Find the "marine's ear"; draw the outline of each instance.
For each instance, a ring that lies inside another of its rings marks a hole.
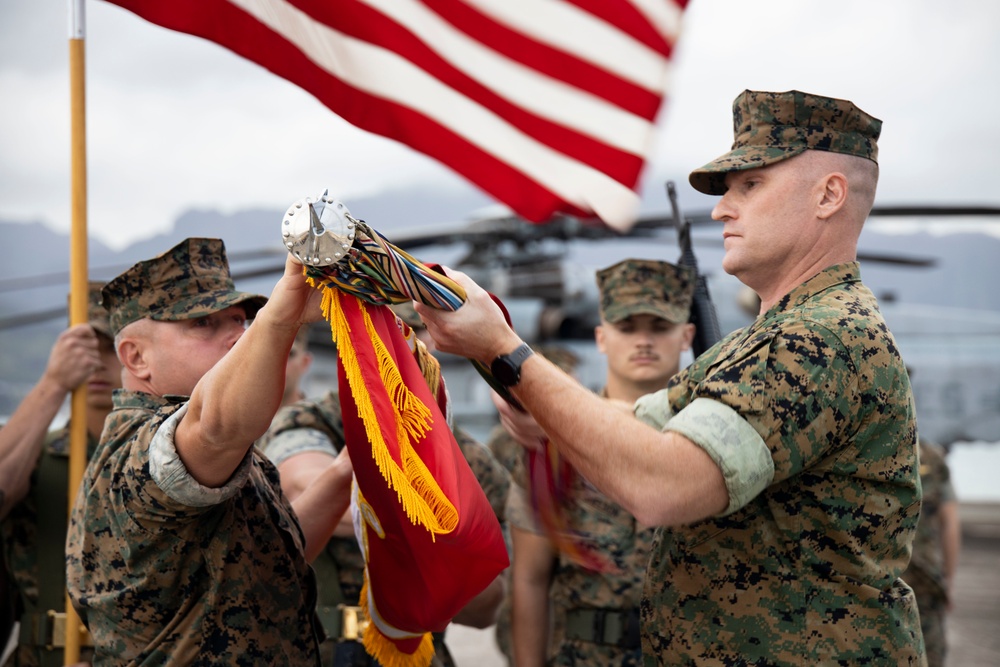
[[[125,370],[131,375],[142,380],[148,380],[150,376],[151,372],[144,354],[144,342],[142,338],[125,337],[120,340],[118,346],[118,356]]]
[[[829,219],[845,206],[847,201],[849,189],[847,176],[840,172],[831,172],[825,176],[817,205],[817,217],[824,220]]]

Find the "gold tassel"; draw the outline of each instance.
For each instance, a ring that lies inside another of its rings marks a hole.
[[[327,287],[320,287],[323,291],[322,308],[324,316],[330,324],[332,336],[372,448],[372,453],[381,474],[395,491],[407,517],[413,524],[424,526],[433,535],[451,533],[458,525],[458,511],[443,492],[413,448],[410,442],[424,436],[430,427],[431,412],[404,384],[390,353],[379,337],[366,309],[361,308],[366,330],[375,351],[381,380],[391,398],[394,408],[394,418],[402,468],[393,460],[383,437],[373,403],[364,385],[359,362],[349,338],[350,329],[341,307],[339,290]],[[315,287],[315,282],[310,279],[309,283]]]

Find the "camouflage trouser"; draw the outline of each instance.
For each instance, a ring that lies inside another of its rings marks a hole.
[[[944,667],[946,651],[946,622],[947,608],[945,598],[938,596],[919,596],[918,601],[918,606],[927,659],[927,667]]]
[[[327,640],[321,648],[323,656],[322,662],[323,666],[330,665],[334,667],[378,667],[379,663],[369,656],[360,641],[346,641],[336,642]]]

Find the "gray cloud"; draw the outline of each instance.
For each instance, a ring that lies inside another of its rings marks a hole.
[[[793,88],[848,98],[885,121],[881,149],[882,179],[879,201],[1000,203],[992,153],[1000,143],[1000,129],[992,118],[1000,103],[1000,4],[965,0],[945,4],[924,0],[844,1],[836,3],[805,3],[798,0],[692,0],[679,46],[670,97],[661,117],[661,133],[641,188],[650,197],[661,197],[664,177],[682,178],[688,170],[727,150],[731,139],[730,103],[743,88],[782,90]],[[428,183],[455,188],[471,187],[443,167],[397,144],[350,127],[305,93],[261,68],[203,40],[158,28],[113,5],[87,3],[87,76],[90,232],[113,246],[159,232],[190,206],[230,211],[257,206],[277,208],[329,186],[345,199],[395,184]],[[41,220],[59,229],[69,228],[69,137],[66,3],[31,0],[4,0],[0,12],[0,219]]]

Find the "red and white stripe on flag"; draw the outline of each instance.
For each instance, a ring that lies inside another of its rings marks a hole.
[[[437,159],[527,219],[542,223],[558,211],[584,217],[596,216],[612,227],[623,229],[634,223],[638,205],[637,187],[642,167],[653,145],[654,123],[668,84],[672,53],[686,0],[109,0],[156,24],[214,41],[305,89],[340,116],[360,128],[393,139]]]

